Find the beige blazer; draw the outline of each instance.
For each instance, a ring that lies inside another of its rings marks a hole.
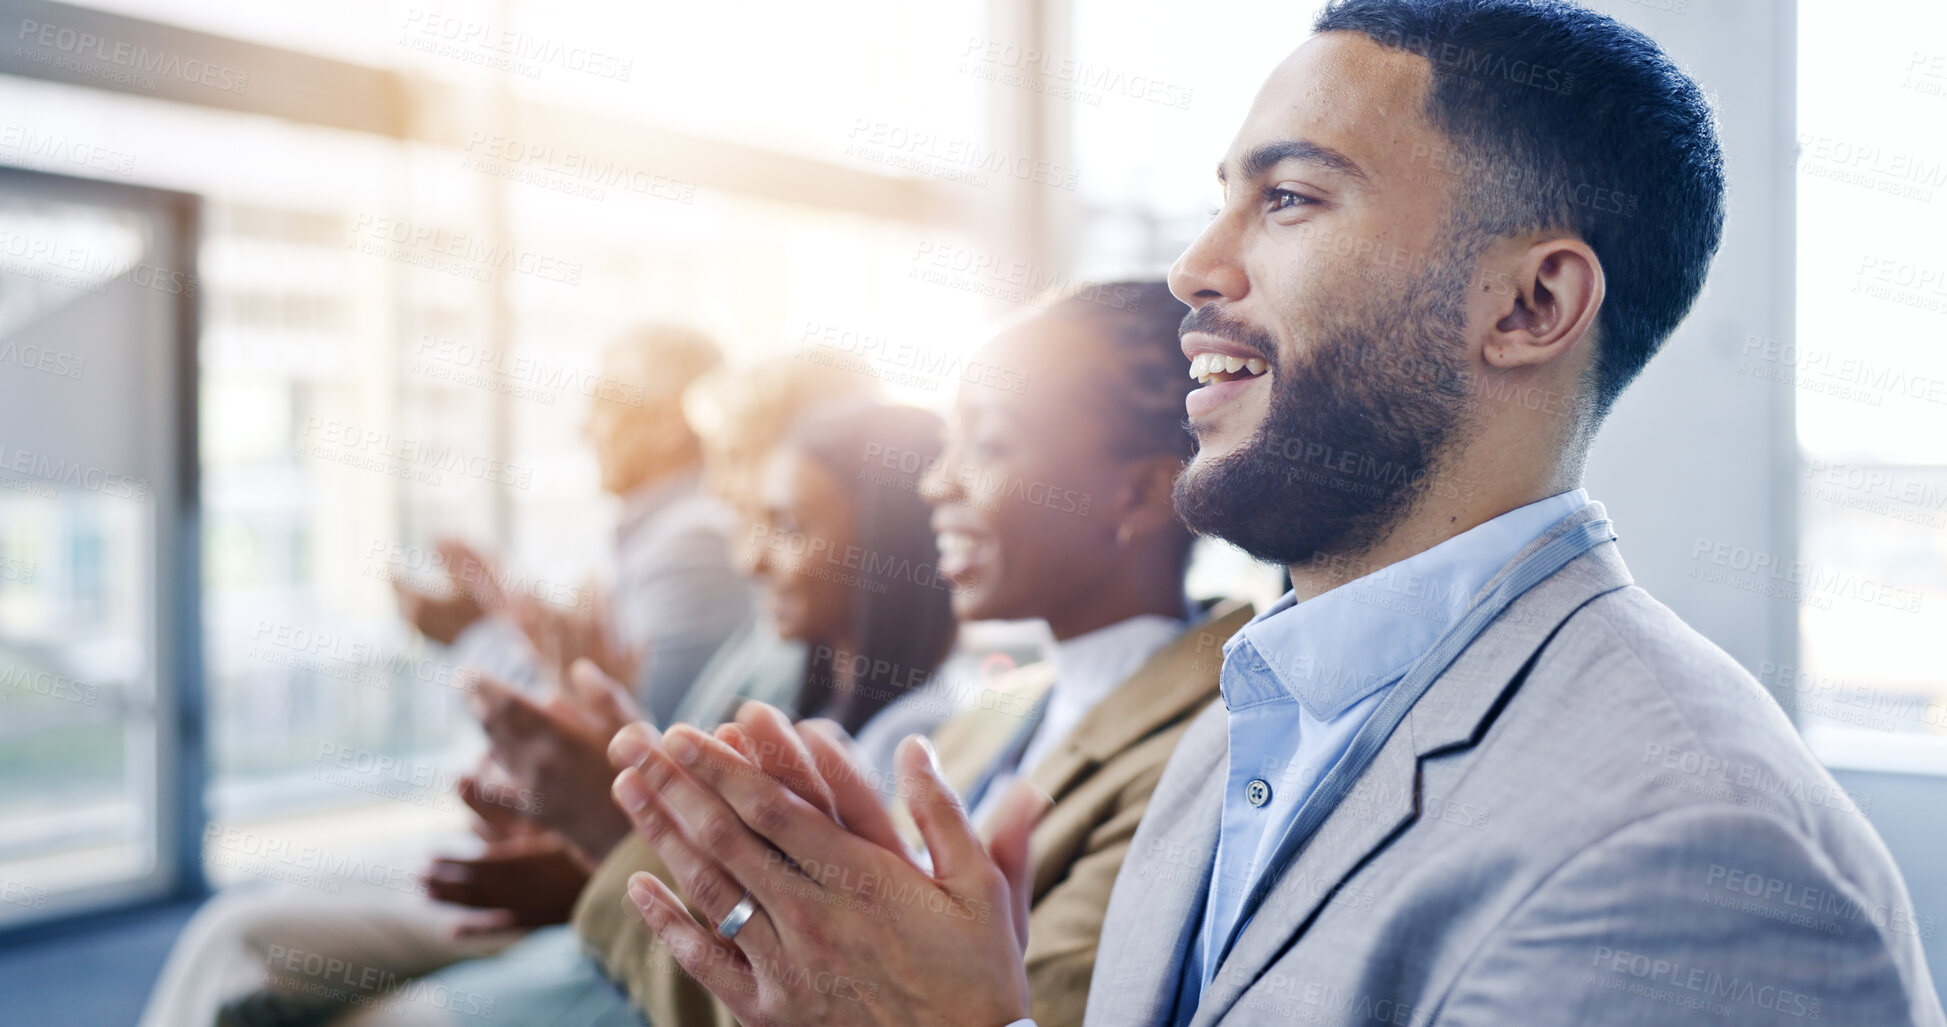
[[[1253,616],[1249,605],[1228,602],[1156,653],[1079,723],[1029,776],[1056,801],[1030,839],[1035,878],[1026,961],[1038,1027],[1071,1027],[1081,1022],[1103,917],[1115,878],[1166,761],[1186,727],[1217,695],[1223,643]],[[736,1023],[729,1012],[684,974],[665,946],[653,939],[626,895],[626,880],[636,871],[665,872],[646,843],[633,833],[606,859],[580,898],[573,920],[586,948],[626,990],[654,1027]],[[1052,682],[1045,664],[1016,670],[993,687],[1008,698],[959,714],[933,736],[946,777],[962,790],[975,782],[1021,728],[1020,717]]]

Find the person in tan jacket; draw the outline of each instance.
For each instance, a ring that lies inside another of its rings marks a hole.
[[[959,619],[1042,619],[1057,641],[1049,660],[1014,671],[962,698],[967,708],[933,734],[942,769],[980,823],[1009,782],[1023,776],[1053,801],[1032,835],[1033,890],[1026,966],[1042,1027],[1080,1023],[1109,891],[1164,764],[1187,724],[1216,697],[1222,643],[1251,617],[1250,607],[1232,603],[1191,612],[1183,595],[1191,537],[1171,511],[1171,488],[1190,446],[1178,413],[1190,381],[1175,330],[1184,308],[1158,283],[1129,283],[1063,302],[993,340],[970,361],[1004,389],[966,378],[950,421],[945,454],[924,483]],[[620,844],[583,892],[573,920],[585,944],[655,1027],[736,1022],[649,932],[626,893],[629,878],[642,870],[682,886],[637,833]],[[760,709],[739,714],[739,742],[775,756],[793,743],[781,720]],[[627,757],[631,730],[625,730],[610,753]]]

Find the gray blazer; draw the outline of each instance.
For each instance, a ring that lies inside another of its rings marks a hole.
[[[1300,857],[1281,875],[1204,994],[1191,1024],[1613,1025],[1744,1024],[1942,1025],[1904,881],[1857,805],[1811,756],[1782,712],[1749,673],[1634,584],[1613,543],[1603,544],[1533,588],[1489,627],[1430,688]],[[1226,710],[1218,703],[1197,720],[1173,754],[1116,880],[1090,990],[1087,1024],[1105,1027],[1170,1023],[1179,973],[1201,915],[1205,881],[1212,872],[1227,759]],[[1523,557],[1568,527],[1606,514],[1592,502],[1524,550]]]
[[[647,656],[636,689],[651,723],[668,725],[702,670],[750,614],[754,597],[750,582],[734,567],[730,551],[737,520],[729,508],[702,491],[697,471],[629,496],[616,530],[616,569],[611,598],[611,613],[618,636]]]

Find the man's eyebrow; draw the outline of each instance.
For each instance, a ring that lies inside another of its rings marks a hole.
[[[1239,170],[1244,178],[1254,178],[1286,161],[1299,161],[1315,164],[1327,169],[1364,180],[1367,176],[1357,163],[1339,151],[1308,140],[1283,140],[1257,146],[1244,156]],[[1226,165],[1220,163],[1217,169],[1217,176],[1220,182],[1227,181]]]

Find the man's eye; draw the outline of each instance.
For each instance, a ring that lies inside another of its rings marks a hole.
[[[1294,207],[1314,205],[1317,201],[1310,197],[1287,189],[1275,188],[1267,191],[1266,197],[1271,211],[1287,210]]]

